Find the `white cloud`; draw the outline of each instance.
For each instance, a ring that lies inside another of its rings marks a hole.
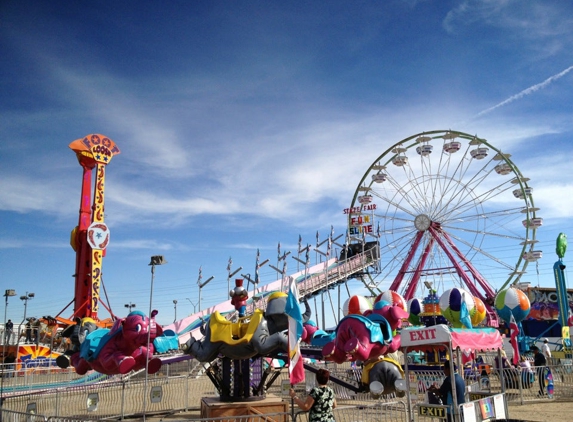
[[[473,118],[479,117],[491,112],[496,109],[505,105],[509,104],[522,98],[526,96],[534,93],[544,88],[553,82],[565,76],[572,70],[573,70],[573,66],[569,66],[569,67],[562,71],[546,79],[542,82],[529,87],[523,90],[517,94],[511,96],[505,100],[476,114]]]

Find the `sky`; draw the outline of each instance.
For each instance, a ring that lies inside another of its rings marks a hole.
[[[277,266],[278,246],[295,257],[300,236],[305,244],[345,233],[348,221],[342,210],[349,207],[363,175],[378,156],[401,140],[421,132],[448,129],[477,135],[508,154],[534,188],[535,203],[544,222],[537,235],[544,257],[527,279],[535,285],[553,286],[556,235],[573,233],[573,170],[568,153],[573,132],[573,5],[564,1],[472,0],[419,0],[299,2],[259,1],[73,2],[1,1],[0,50],[0,283],[3,289],[15,289],[18,296],[9,298],[5,314],[16,322],[23,318],[24,304],[18,297],[33,292],[36,296],[27,302],[27,316],[71,315],[76,257],[69,243],[71,230],[78,224],[82,170],[68,144],[93,132],[110,137],[122,151],[105,168],[105,220],[111,234],[102,269],[104,292],[115,314],[125,315],[130,302],[146,312],[151,302],[163,325],[197,311],[198,277],[215,277],[202,291],[202,308],[227,300],[228,268],[253,276],[257,253]],[[151,292],[150,256],[163,254],[168,264],[156,268]],[[263,284],[277,280],[277,272],[267,265],[258,273]],[[298,262],[287,257],[288,272],[296,270]],[[501,253],[520,255],[519,247]]]

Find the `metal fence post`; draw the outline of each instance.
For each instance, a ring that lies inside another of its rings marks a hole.
[[[125,379],[122,379],[122,386],[121,403],[120,420],[124,420],[125,412],[125,397],[126,383]]]

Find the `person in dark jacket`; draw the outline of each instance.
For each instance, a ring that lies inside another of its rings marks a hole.
[[[438,393],[444,405],[450,406],[447,411],[447,421],[452,421],[451,414],[453,411],[453,406],[454,404],[452,386],[452,376],[450,368],[450,363],[447,359],[443,364],[444,365],[443,370],[446,377],[439,389]],[[454,375],[453,373],[456,393],[457,407],[466,402],[465,401],[465,383],[462,377],[457,373],[455,364],[454,366]]]
[[[25,325],[25,342],[28,343],[32,343],[32,326],[30,320],[28,320]]]
[[[534,345],[535,346],[530,347],[534,354],[534,366],[537,373],[539,386],[539,390],[538,395],[542,397],[545,393],[545,376],[544,374],[547,363],[545,356],[541,352],[538,347]]]

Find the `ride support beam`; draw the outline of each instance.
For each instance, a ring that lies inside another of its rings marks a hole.
[[[481,286],[485,293],[485,297],[479,297],[485,302],[486,297],[494,298],[496,294],[494,290],[490,285],[477,270],[471,263],[461,252],[453,242],[447,233],[440,228],[439,229],[441,234],[452,249],[456,254],[464,263],[471,273],[475,279]]]
[[[87,241],[87,232],[88,228],[91,223],[91,209],[92,171],[95,166],[95,161],[82,154],[77,153],[78,160],[83,170],[79,216],[78,226],[73,231],[70,239],[72,246],[76,253],[75,282],[74,309],[72,320],[76,317],[84,317],[86,308],[85,305],[89,297],[90,284],[90,266],[91,248]]]
[[[425,248],[411,280],[408,284],[404,297],[406,301],[412,299],[417,289],[422,270],[424,269],[427,259],[432,248],[435,242],[434,238],[431,236]]]
[[[446,244],[439,234],[443,234],[443,230],[439,232],[433,225],[428,229],[446,255],[450,260],[460,278],[464,281],[465,284],[472,294],[482,298],[482,295],[472,281],[468,276],[465,271],[455,259],[454,255],[452,253],[448,248]]]
[[[421,242],[422,236],[423,238],[424,232],[419,230],[416,235],[409,251],[395,279],[391,285],[389,290],[397,291],[401,284],[408,268],[410,265]]]

